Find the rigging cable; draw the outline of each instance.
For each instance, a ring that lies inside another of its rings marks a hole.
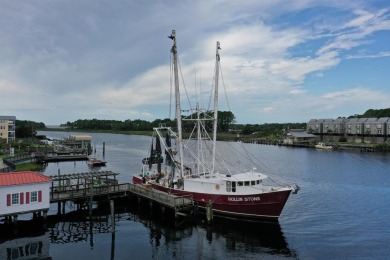
[[[224,88],[225,97],[227,102],[227,104],[229,111],[231,111],[229,102],[226,89],[225,86],[223,75],[222,71],[222,67],[220,63],[219,62],[221,76],[223,88]]]
[[[182,81],[186,95],[188,102],[188,103],[190,107],[191,111],[193,110],[189,97],[186,86],[185,84],[183,75],[180,62],[179,57],[177,58],[178,60],[178,64],[182,80]]]

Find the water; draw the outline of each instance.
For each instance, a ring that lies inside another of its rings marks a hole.
[[[175,228],[135,207],[125,204],[123,212],[118,217],[115,234],[110,233],[109,221],[59,221],[36,239],[47,242],[49,248],[48,255],[54,259],[82,258],[87,259],[277,259],[283,258],[306,259],[390,259],[390,253],[390,174],[390,155],[344,151],[320,151],[312,149],[294,148],[249,144],[243,144],[245,148],[263,161],[262,169],[272,173],[279,173],[287,182],[298,184],[301,188],[298,194],[290,196],[278,223],[247,224],[232,222],[218,222],[211,227],[202,223]],[[92,138],[97,150],[96,156],[107,161],[107,166],[102,169],[120,173],[118,178],[120,182],[129,182],[133,173],[139,172],[141,159],[146,157],[150,144],[150,137],[92,133]],[[59,168],[62,174],[89,171],[86,162],[50,163],[44,173],[49,175],[57,174]],[[61,138],[78,133],[38,132],[50,137]],[[11,241],[0,243],[0,257]],[[53,205],[48,214],[55,214],[57,205]],[[105,157],[103,159],[102,142],[106,143]],[[12,245],[21,243],[20,238],[12,240]],[[240,160],[232,159],[237,165],[244,164]],[[226,145],[239,146],[238,142]]]

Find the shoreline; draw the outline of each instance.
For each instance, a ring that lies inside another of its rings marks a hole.
[[[315,149],[314,145],[300,144],[283,144],[281,140],[270,139],[264,138],[253,138],[237,137],[237,134],[222,133],[219,137],[218,141],[238,142],[259,144],[268,145],[273,145],[293,147],[304,148],[311,148]],[[390,145],[384,144],[362,143],[356,143],[332,142],[333,150],[358,150],[364,152],[382,152],[386,153],[390,152]],[[52,128],[38,129],[37,131],[69,132],[94,133],[105,133],[116,134],[133,135],[137,135],[152,136],[153,132],[151,131],[123,131],[101,130],[94,130],[72,129]],[[183,134],[184,139],[187,134]]]

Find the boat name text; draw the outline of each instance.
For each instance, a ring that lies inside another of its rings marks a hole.
[[[228,197],[228,201],[234,202],[245,201],[243,202],[254,201],[260,201],[260,197]]]

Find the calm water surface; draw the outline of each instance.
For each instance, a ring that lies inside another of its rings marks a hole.
[[[282,258],[309,259],[390,259],[390,166],[390,154],[379,154],[344,151],[327,151],[249,144],[243,144],[246,150],[253,154],[263,162],[261,169],[271,173],[278,173],[289,183],[296,183],[302,188],[297,195],[291,195],[277,224],[249,224],[221,221],[211,226],[200,224],[175,228],[128,204],[118,216],[115,234],[110,233],[109,221],[76,221],[58,222],[41,236],[49,245],[49,256],[55,259],[226,259],[278,259]],[[146,156],[150,143],[150,137],[91,133],[96,150],[96,157],[106,160],[108,165],[102,169],[119,173],[119,182],[130,182],[132,174],[139,172],[141,159]],[[58,170],[63,174],[89,171],[86,162],[65,162],[63,163],[50,163],[43,173],[50,175],[57,174]],[[53,132],[38,132],[53,138],[62,138],[75,133]],[[0,253],[9,245],[9,241],[0,244]],[[48,214],[56,214],[57,208],[53,204]],[[104,158],[102,152],[102,142],[107,144]],[[245,163],[235,158],[231,158],[238,165]],[[229,142],[228,146],[238,146],[242,144]],[[69,202],[67,211],[72,211],[72,206]]]

